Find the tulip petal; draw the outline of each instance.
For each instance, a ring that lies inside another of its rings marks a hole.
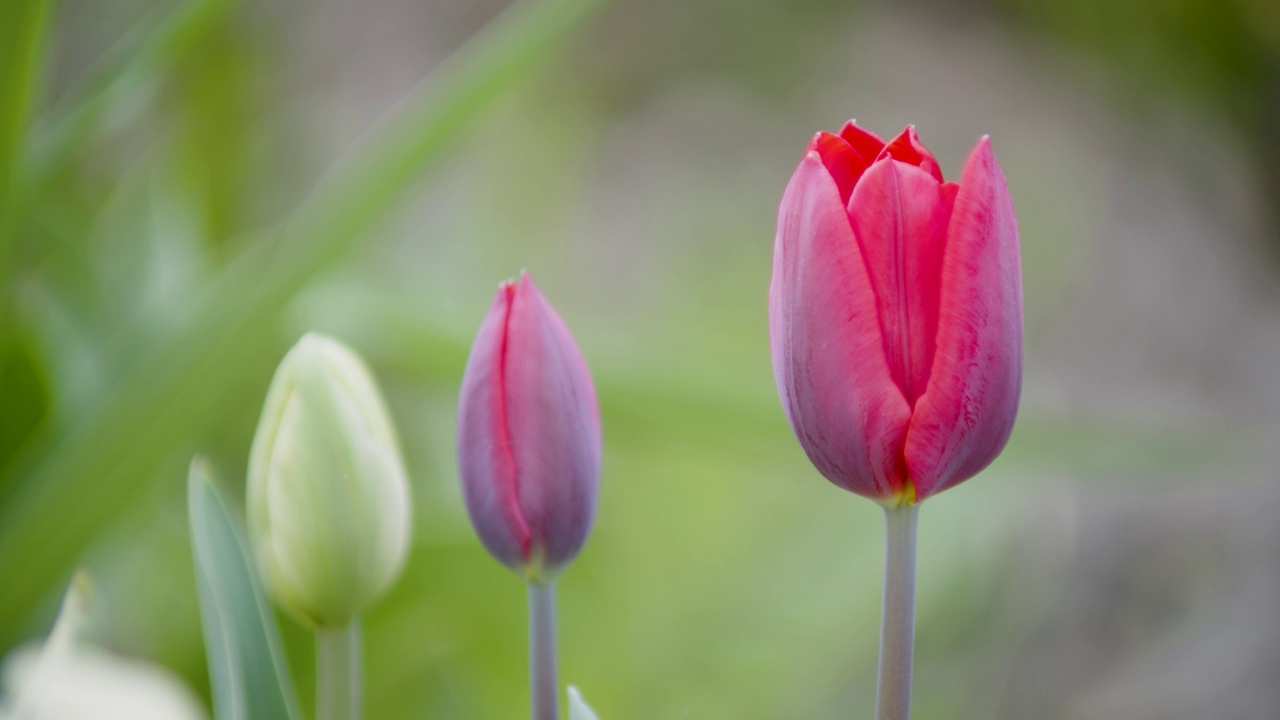
[[[880,154],[885,145],[885,141],[875,134],[858,126],[854,120],[849,120],[841,130],[840,135],[862,159],[865,166],[869,166]]]
[[[916,166],[933,176],[936,181],[940,183],[944,180],[940,166],[932,154],[919,139],[914,126],[909,125],[896,137],[886,145],[876,158],[891,157],[907,164]]]
[[[947,233],[941,277],[941,296],[935,357],[927,389],[916,404],[905,448],[905,459],[919,499],[936,494],[974,475],[994,460],[1007,441],[1013,425],[1021,385],[1022,299],[1018,234],[1015,213],[1003,173],[991,150],[989,139],[983,137],[966,162]]]
[[[576,556],[588,535],[596,504],[601,457],[601,443],[597,401],[588,368],[565,324],[538,290],[529,275],[523,274],[514,291],[508,324],[505,377],[507,425],[515,442],[513,447],[519,503],[533,539],[535,561],[556,568]]]
[[[841,137],[825,132],[819,132],[808,147],[819,154],[825,167],[831,175],[839,190],[842,202],[847,202],[859,178],[868,167],[868,163]]]
[[[817,152],[807,152],[784,193],[780,208],[770,293],[770,343],[776,382],[788,420],[809,457],[822,474],[837,485],[873,499],[886,500],[901,495],[905,481],[900,454],[911,409],[891,377],[883,349],[875,297],[858,244],[837,187]]]
[[[873,164],[858,184],[850,200],[848,212],[866,265],[875,297],[886,359],[891,375],[908,403],[913,405],[924,392],[929,379],[938,325],[939,282],[951,195],[922,169],[887,157]]]
[[[531,542],[531,534],[520,505],[517,489],[516,462],[507,416],[507,401],[504,382],[508,324],[515,289],[512,283],[504,283],[482,323],[473,344],[463,377],[460,395],[458,423],[458,466],[464,499],[478,535],[489,552],[509,567],[518,567],[527,561]]]

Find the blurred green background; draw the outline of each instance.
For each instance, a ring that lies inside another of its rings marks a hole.
[[[375,368],[399,425],[413,482],[415,541],[403,579],[367,619],[368,718],[506,718],[527,715],[524,590],[474,539],[457,492],[453,455],[454,402],[468,346],[499,281],[527,268],[572,328],[599,384],[606,447],[599,520],[584,552],[560,583],[562,679],[580,686],[603,719],[870,717],[873,702],[882,544],[879,507],[831,487],[809,465],[782,417],[770,371],[765,310],[777,200],[810,135],[852,117],[886,137],[913,122],[952,177],[980,134],[991,134],[1022,223],[1027,321],[1026,383],[1020,420],[1007,452],[983,475],[925,504],[921,517],[916,718],[1280,718],[1280,492],[1275,471],[1280,408],[1280,6],[1271,0],[967,0],[956,2],[529,0],[507,12],[498,0],[124,0],[0,2],[0,613],[0,652],[44,634],[74,567],[88,567],[102,590],[104,645],[165,664],[208,693],[185,510],[185,466],[195,451],[208,453],[239,499],[251,435],[275,362],[305,330],[323,330],[353,345]],[[312,639],[286,619],[281,622],[304,705],[311,703]]]

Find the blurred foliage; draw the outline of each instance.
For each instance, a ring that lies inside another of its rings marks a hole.
[[[112,5],[17,0],[0,4],[0,467],[0,650],[45,632],[72,566],[90,566],[111,606],[113,648],[162,660],[209,693],[184,502],[184,465],[200,449],[224,469],[242,468],[273,365],[305,329],[338,335],[371,360],[399,422],[415,491],[415,545],[402,581],[367,621],[368,717],[509,717],[523,714],[525,690],[523,588],[478,547],[459,503],[452,462],[454,399],[469,343],[497,282],[527,266],[574,330],[598,382],[605,424],[605,478],[597,530],[561,588],[563,673],[605,718],[830,717],[871,705],[879,595],[879,510],[836,493],[809,468],[779,412],[769,367],[764,308],[776,197],[812,124],[833,120],[806,79],[844,47],[843,29],[872,17],[874,3],[622,2],[593,17],[591,0],[524,0],[442,64],[414,65],[426,79],[327,169],[330,148],[290,64],[302,61],[286,30],[314,11],[308,4],[157,0]],[[1112,418],[1061,417],[1027,408],[1008,452],[986,475],[922,511],[918,717],[995,717],[1017,648],[1067,590],[1069,558],[1021,539],[1063,476],[1105,489],[1119,477],[1188,486],[1241,464],[1254,439],[1238,428],[1145,426]],[[1078,47],[1134,88],[1154,88],[1227,115],[1259,153],[1259,172],[1277,168],[1277,20],[1267,0],[1049,3],[973,0],[1007,28]],[[1040,179],[1038,162],[1063,158],[1033,136],[1010,139],[1038,153],[1008,164],[1026,233],[1028,317],[1033,328],[1058,308],[1078,256],[1052,241],[1076,231],[1084,213],[1062,204],[1071,174]],[[312,695],[310,636],[286,620],[280,625],[303,703]],[[687,142],[680,128],[719,122],[744,132],[697,135],[706,145],[648,136],[638,117]],[[706,115],[661,114],[682,96]]]
[[[69,325],[86,324],[104,336],[77,338],[82,354],[95,355],[113,377],[78,416],[67,419],[67,429],[45,447],[18,457],[13,465],[21,480],[10,483],[0,515],[0,566],[24,564],[30,569],[16,576],[0,603],[4,615],[22,616],[53,573],[73,560],[83,544],[132,496],[162,461],[222,408],[229,397],[225,391],[263,350],[250,340],[270,331],[275,315],[265,309],[279,307],[311,277],[342,254],[463,127],[471,115],[523,70],[589,3],[569,1],[513,15],[474,46],[440,82],[404,107],[398,124],[360,153],[358,160],[331,179],[280,232],[244,250],[204,292],[198,292],[200,232],[190,233],[182,248],[182,219],[166,217],[172,209],[156,198],[168,189],[163,165],[155,176],[127,177],[113,192],[137,182],[139,192],[108,200],[98,221],[108,236],[82,250],[89,256],[101,254],[91,265],[91,274],[111,278],[123,292],[81,299],[79,308],[55,307],[52,312]],[[72,282],[66,290],[75,305],[77,291],[94,290],[91,282]],[[63,523],[50,528],[42,519],[57,515]],[[199,165],[217,176],[221,163]],[[166,33],[170,23],[162,23],[156,32]],[[150,346],[156,351],[139,353],[136,348]],[[57,305],[61,292],[46,301]],[[105,311],[110,320],[91,317]]]
[[[1280,8],[1268,0],[1176,0],[1165,2],[1084,0],[1072,3],[1042,3],[1031,0],[974,0],[989,5],[1010,22],[1022,24],[1067,43],[1084,48],[1106,60],[1119,86],[1140,102],[1149,102],[1162,93],[1186,93],[1199,103],[1219,108],[1251,134],[1274,143],[1277,131],[1266,123],[1275,120],[1280,112]]]
[[[973,0],[974,4],[987,5],[1010,24],[1087,51],[1103,61],[1101,68],[1104,88],[1147,119],[1154,119],[1168,96],[1176,96],[1193,105],[1224,115],[1254,149],[1253,169],[1265,183],[1269,197],[1280,198],[1280,5],[1270,0],[1172,0],[1163,3],[1144,0],[1080,0],[1068,3],[1040,2],[1036,0]],[[1272,259],[1280,263],[1280,203],[1272,203]]]

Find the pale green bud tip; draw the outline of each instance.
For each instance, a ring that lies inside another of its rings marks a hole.
[[[313,626],[345,625],[381,596],[399,574],[409,543],[410,511],[407,480],[392,423],[370,371],[354,352],[332,338],[312,333],[303,337],[284,357],[271,383],[250,454],[247,497],[247,511],[252,551],[265,587],[274,600],[298,619]]]
[[[81,570],[75,576],[67,592],[57,619],[46,641],[18,648],[5,657],[0,673],[0,719],[20,720],[204,720],[206,716],[196,697],[176,676],[159,666],[119,656],[89,645],[86,638],[94,592],[88,576]]]
[[[59,613],[51,630],[45,646],[45,657],[60,656],[68,652],[76,643],[86,639],[93,605],[94,587],[91,578],[85,570],[79,569],[75,573],[62,602]]]
[[[570,685],[567,689],[567,693],[569,702],[569,712],[570,720],[599,720],[594,711],[587,705],[580,692],[575,686]]]

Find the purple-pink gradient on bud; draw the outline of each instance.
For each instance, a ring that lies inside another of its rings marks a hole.
[[[994,460],[1009,439],[1017,410],[1022,374],[1022,295],[1017,222],[1005,178],[985,136],[970,153],[958,182],[945,181],[938,163],[910,126],[888,143],[850,121],[839,134],[817,133],[784,193],[779,212],[769,306],[771,351],[777,387],[789,422],[810,460],[832,483],[891,507],[918,502],[972,477]]]
[[[484,546],[498,560],[532,581],[550,581],[580,551],[592,525],[597,501],[601,459],[601,434],[597,400],[589,370],[565,324],[525,272],[518,280],[503,283],[475,338],[463,378],[458,411],[457,456],[462,492],[473,525]]]

